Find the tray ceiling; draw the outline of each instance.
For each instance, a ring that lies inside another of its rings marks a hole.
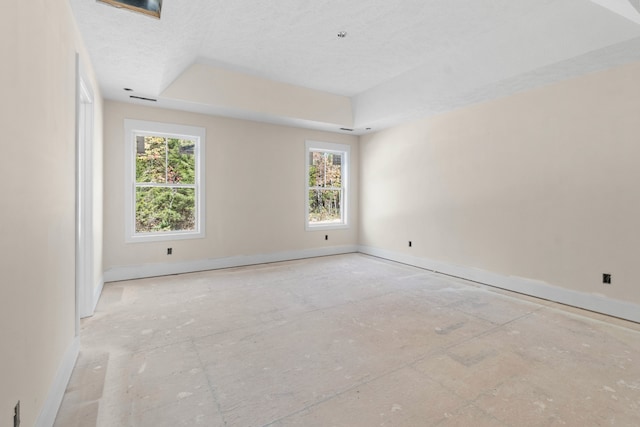
[[[191,102],[183,96],[162,97],[169,87],[192,73],[187,73],[195,64],[259,79],[349,98],[353,112],[351,126],[361,133],[367,127],[380,128],[423,115],[437,113],[640,59],[640,16],[630,0],[356,0],[347,2],[340,0],[301,1],[297,0],[163,0],[161,20],[110,7],[96,1],[70,0],[104,96],[110,99],[131,100],[123,88],[132,88],[136,95],[158,99],[156,105],[282,123],[291,118],[293,125],[332,129],[350,123],[332,123],[279,116],[267,107],[262,111],[225,110],[224,102],[208,105],[206,101]],[[337,36],[344,30],[346,37]]]

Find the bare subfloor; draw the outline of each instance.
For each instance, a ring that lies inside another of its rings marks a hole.
[[[305,426],[581,426],[640,426],[640,325],[497,290],[364,255],[354,254],[107,284],[95,315],[82,323],[81,352],[56,422],[56,427],[93,426]]]

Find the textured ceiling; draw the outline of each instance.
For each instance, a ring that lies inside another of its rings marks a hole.
[[[138,95],[157,98],[161,106],[163,92],[195,62],[285,83],[351,97],[355,128],[388,126],[421,115],[437,113],[623,63],[639,60],[640,16],[630,0],[307,0],[164,0],[161,21],[90,0],[70,0],[104,95],[111,99],[128,99],[123,87],[133,88]],[[169,106],[206,112],[206,106],[183,102]],[[286,123],[286,118],[245,114],[260,120]],[[338,31],[347,31],[347,38],[337,38]],[[214,113],[226,114],[218,104]],[[230,110],[226,115],[239,116]]]

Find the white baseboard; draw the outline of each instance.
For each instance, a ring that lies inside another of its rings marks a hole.
[[[269,254],[246,255],[220,258],[180,262],[125,266],[111,268],[104,273],[104,282],[110,282],[160,276],[235,267],[293,260],[358,252],[358,247],[354,245],[347,245],[294,251],[280,252]]]
[[[75,337],[67,349],[64,355],[55,378],[44,403],[43,408],[35,424],[36,427],[52,427],[64,396],[65,391],[68,384],[79,353],[80,343],[79,337]]]
[[[532,296],[620,318],[640,323],[640,306],[629,302],[617,300],[598,295],[586,293],[554,286],[544,282],[519,277],[507,276],[475,268],[459,266],[372,247],[360,246],[358,252],[414,266],[487,285]]]
[[[251,265],[357,252],[395,261],[499,288],[532,296],[640,323],[640,305],[559,287],[540,281],[512,276],[507,276],[479,269],[446,263],[372,247],[347,245],[323,248],[273,253],[179,262],[115,267],[105,271],[103,283],[117,281],[218,269]],[[95,300],[99,298],[99,291]]]

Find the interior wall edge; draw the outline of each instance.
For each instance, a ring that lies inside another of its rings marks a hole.
[[[358,246],[358,252],[377,257],[410,265],[432,271],[468,280],[482,284],[535,297],[603,314],[635,322],[640,324],[640,305],[593,294],[563,288],[537,280],[513,276],[507,276],[492,272],[475,268],[457,265],[409,255],[370,246]]]
[[[135,265],[112,267],[104,273],[104,282],[111,282],[169,275],[220,269],[294,260],[351,253],[358,252],[358,245],[342,245],[333,247],[317,248],[264,254],[246,255],[218,258],[169,263],[158,263],[142,265]]]
[[[98,284],[95,289],[94,294],[93,305],[92,310],[92,314],[94,313],[96,308],[99,301],[100,296],[101,296],[105,281],[104,279],[104,275],[101,275]]]
[[[47,396],[35,425],[37,427],[49,427],[53,426],[56,417],[64,396],[65,392],[73,371],[80,349],[80,337],[76,336],[67,348]]]
[[[90,317],[94,314],[102,292],[105,283],[104,279],[104,275],[101,275],[95,287],[94,288],[91,303],[91,308],[90,312],[85,314],[80,317],[85,318]]]

